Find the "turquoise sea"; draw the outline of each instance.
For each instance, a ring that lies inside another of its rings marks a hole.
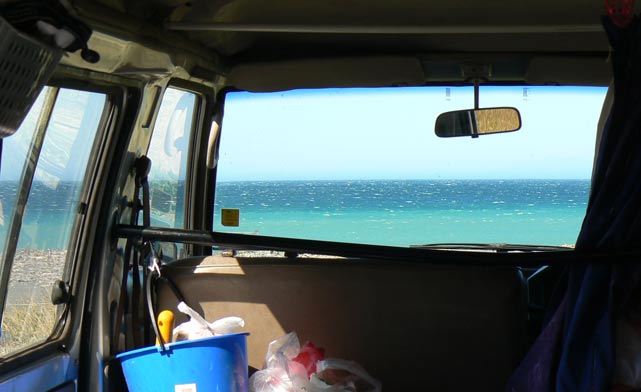
[[[361,180],[357,181],[333,181],[225,182],[218,184],[215,202],[215,230],[240,233],[398,246],[447,242],[505,243],[559,245],[575,243],[585,212],[589,191],[589,180],[401,180],[385,181]],[[32,194],[25,216],[18,247],[36,249],[61,249],[66,248],[77,205],[79,183],[61,182],[54,186],[36,182],[32,188]],[[16,193],[16,183],[0,182],[0,199],[2,206],[0,217],[0,246],[4,243]],[[166,195],[167,200],[156,199],[152,204],[169,206],[179,211],[183,204],[172,195],[183,195],[183,185],[179,184],[168,190],[165,182],[162,192],[151,192],[157,195]],[[220,208],[235,208],[240,210],[240,227],[223,227],[220,222]],[[162,221],[154,219],[155,225],[162,225]]]
[[[77,182],[67,182],[45,183],[36,180],[32,185],[28,204],[25,210],[17,248],[34,249],[55,249],[59,250],[68,248],[68,241],[77,209],[81,183]],[[18,182],[14,181],[0,181],[0,246],[3,251],[17,196]]]
[[[433,243],[449,243],[454,242],[570,245],[575,243],[586,210],[590,182],[586,180],[411,180],[377,181],[351,181],[229,182],[219,184],[216,195],[216,210],[215,228],[222,231],[346,242],[402,246]],[[238,228],[222,227],[220,220],[220,208],[238,208],[240,212],[240,224]]]

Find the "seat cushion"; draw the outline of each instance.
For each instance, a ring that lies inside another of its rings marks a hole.
[[[307,340],[326,349],[326,356],[356,361],[383,384],[385,390],[399,390],[421,386],[421,390],[502,390],[508,377],[522,356],[526,339],[526,304],[524,282],[519,270],[512,267],[470,267],[438,266],[415,263],[394,263],[357,259],[316,259],[238,258],[215,256],[182,260],[164,268],[163,272],[172,278],[185,296],[186,302],[210,321],[227,316],[240,316],[246,321],[245,330],[251,334],[248,339],[249,366],[263,368],[268,343],[290,331],[297,332],[302,343]],[[176,310],[177,300],[167,286],[160,285],[158,291],[159,309]],[[187,320],[183,315],[177,315],[176,324]]]

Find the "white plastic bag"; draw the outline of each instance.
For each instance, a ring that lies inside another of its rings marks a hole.
[[[339,359],[328,358],[317,363],[317,373],[312,374],[307,391],[312,392],[351,392],[355,391],[362,392],[382,392],[381,383],[372,377],[359,365],[352,361]]]
[[[299,354],[309,353],[306,348],[313,350],[322,358],[324,354],[322,349],[316,348],[312,343],[307,343],[302,349],[296,333],[292,332],[273,341],[269,345],[266,357],[266,368],[255,373],[249,378],[249,392],[381,392],[382,388],[380,382],[371,377],[364,369],[355,362],[338,359],[326,359],[315,362],[315,372],[308,379],[308,369],[300,362]]]
[[[217,320],[211,323],[209,323],[197,312],[181,301],[177,306],[179,311],[189,316],[190,320],[181,324],[174,329],[173,334],[173,341],[190,340],[233,333],[235,329],[244,327],[244,319],[237,317],[228,317]]]
[[[307,374],[305,368],[300,364],[291,360],[300,353],[300,342],[295,332],[291,332],[271,342],[268,348],[265,362],[266,368],[255,373],[249,378],[249,392],[292,392],[304,391],[308,384]]]
[[[273,368],[267,368],[254,373],[249,380],[249,392],[291,392],[296,391],[292,382],[288,375],[287,370],[280,367],[275,367]]]
[[[300,343],[297,335],[295,332],[291,332],[271,342],[268,347],[267,353],[265,359],[266,367],[271,367],[270,362],[277,359],[285,359],[290,360],[296,357],[300,351]]]

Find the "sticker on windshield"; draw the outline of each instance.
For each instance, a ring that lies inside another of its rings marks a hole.
[[[221,209],[221,225],[229,227],[239,227],[239,217],[240,213],[239,209]]]
[[[187,384],[175,385],[175,392],[197,392],[197,387],[195,383],[191,383],[193,384]]]

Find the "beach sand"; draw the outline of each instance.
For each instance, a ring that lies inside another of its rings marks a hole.
[[[50,303],[50,296],[51,288],[56,279],[61,279],[63,273],[67,250],[43,250],[19,249],[16,253],[10,277],[9,290],[7,300],[7,304],[35,303]]]
[[[51,303],[51,288],[55,280],[62,278],[67,251],[61,250],[41,250],[21,249],[16,252],[10,278],[7,299],[0,332],[0,357],[20,350],[43,341],[49,337],[59,316],[58,312],[59,308]]]

